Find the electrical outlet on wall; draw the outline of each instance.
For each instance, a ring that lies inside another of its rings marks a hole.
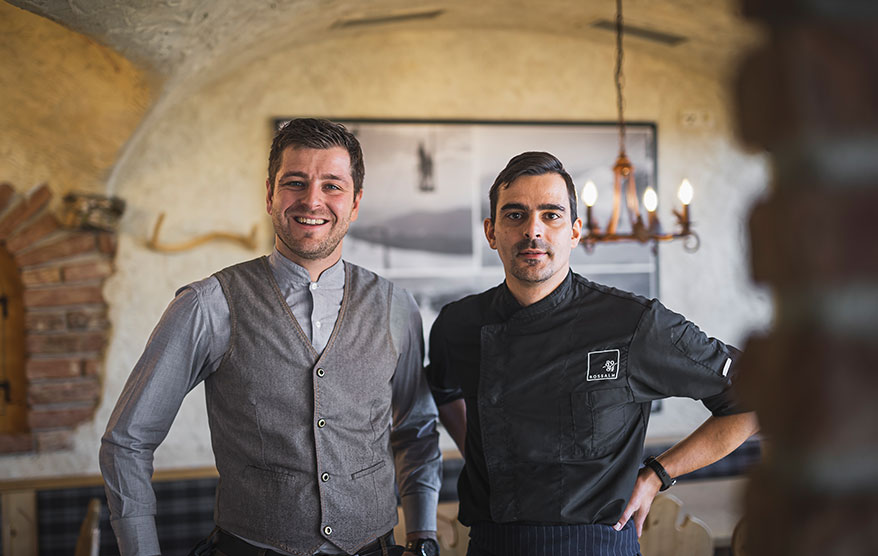
[[[714,123],[713,115],[709,110],[691,109],[681,110],[679,120],[682,127],[688,129],[704,129],[713,127]]]

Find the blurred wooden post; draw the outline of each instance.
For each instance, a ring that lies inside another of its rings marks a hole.
[[[751,339],[746,348],[741,381],[743,396],[757,409],[769,448],[767,460],[755,470],[747,493],[747,543],[753,556],[873,555],[878,545],[878,320],[878,2],[851,0],[742,0],[745,15],[766,23],[769,41],[743,62],[737,84],[739,133],[748,145],[769,151],[775,177],[772,194],[753,209],[750,226],[753,277],[773,288],[776,301],[775,328],[766,336]]]

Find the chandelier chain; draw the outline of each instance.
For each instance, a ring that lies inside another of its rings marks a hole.
[[[616,0],[616,56],[615,79],[619,127],[619,146],[620,154],[625,154],[625,135],[624,104],[624,99],[622,90],[624,81],[623,64],[624,53],[622,40],[623,30],[622,0]]]

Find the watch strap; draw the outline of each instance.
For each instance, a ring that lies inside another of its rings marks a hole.
[[[655,457],[651,456],[644,461],[644,465],[652,469],[661,480],[662,484],[660,491],[664,491],[668,489],[676,483],[676,479],[672,478],[661,464],[657,461]]]

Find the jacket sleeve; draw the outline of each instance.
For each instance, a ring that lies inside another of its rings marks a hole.
[[[716,416],[729,415],[746,411],[737,400],[732,385],[736,362],[741,354],[738,350],[714,338],[709,337],[694,324],[680,315],[669,310],[656,300],[652,300],[644,311],[632,340],[629,352],[629,382],[636,400],[642,402],[672,396],[688,397],[699,400]]]
[[[444,307],[434,322],[430,332],[429,351],[429,363],[425,370],[430,389],[437,406],[443,405],[464,397],[463,391],[452,379],[449,364],[447,336],[445,326],[447,313]]]

